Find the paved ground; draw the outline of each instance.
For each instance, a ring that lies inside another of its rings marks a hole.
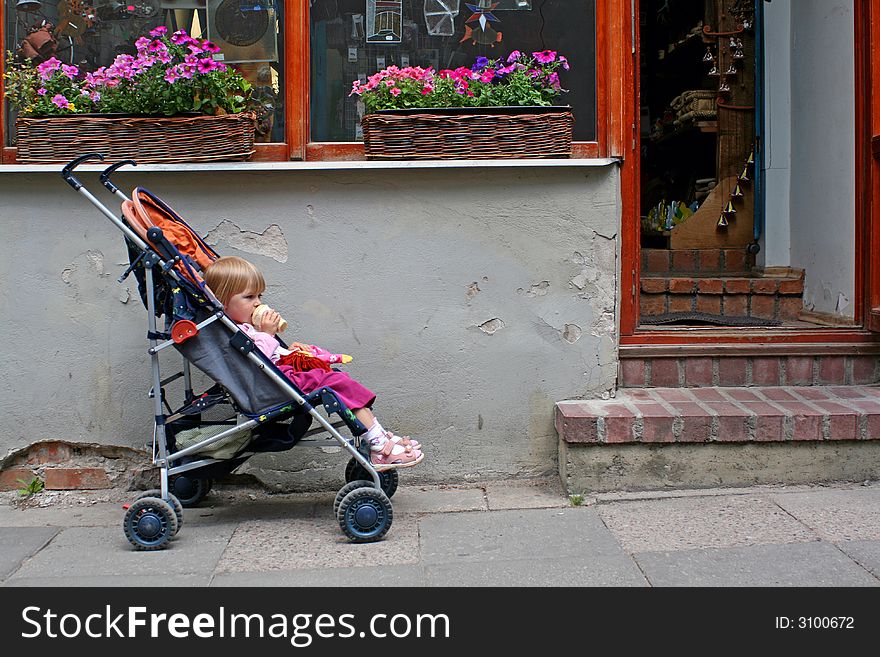
[[[361,545],[349,543],[338,528],[332,510],[334,494],[269,495],[257,490],[215,488],[199,507],[184,510],[184,525],[169,549],[156,552],[134,552],[123,535],[121,499],[107,493],[41,493],[24,506],[10,492],[0,499],[0,585],[7,587],[78,586],[477,586],[736,587],[740,586],[877,587],[880,583],[880,482],[816,487],[774,487],[595,495],[575,507],[554,480],[496,482],[464,486],[402,486],[393,498],[394,523],[385,541]]]

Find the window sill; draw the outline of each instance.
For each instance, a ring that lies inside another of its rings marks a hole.
[[[345,161],[267,162],[232,162],[177,164],[147,164],[121,168],[118,173],[133,172],[161,172],[166,171],[181,172],[258,171],[301,170],[309,171],[340,170],[374,170],[490,168],[509,168],[524,169],[566,167],[604,167],[620,162],[618,158],[569,158],[565,159],[516,159],[494,160],[416,160],[370,161],[357,160]],[[35,165],[9,164],[0,166],[0,173],[59,173],[63,165],[59,164]],[[108,164],[82,164],[76,171],[102,172]]]

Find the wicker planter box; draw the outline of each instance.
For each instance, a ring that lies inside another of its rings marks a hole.
[[[133,159],[139,163],[173,163],[246,160],[254,153],[255,116],[249,112],[219,116],[202,115],[165,117],[143,116],[80,115],[52,117],[20,117],[15,121],[19,162],[32,164],[65,163],[86,152],[100,152],[109,160]]]
[[[362,120],[366,159],[495,159],[518,158],[563,158],[571,156],[573,115],[569,106],[548,107],[509,107],[387,110],[367,114]]]

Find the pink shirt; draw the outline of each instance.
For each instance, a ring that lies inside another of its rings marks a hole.
[[[274,363],[276,363],[280,357],[278,351],[281,347],[280,343],[274,336],[256,329],[250,324],[244,323],[239,325],[243,332],[254,342],[258,349]]]

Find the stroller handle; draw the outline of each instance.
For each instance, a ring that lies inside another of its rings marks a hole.
[[[133,160],[124,160],[111,165],[102,172],[99,178],[100,182],[112,193],[115,193],[119,191],[118,187],[110,181],[110,175],[122,166],[129,164],[133,166],[137,166],[137,163]]]
[[[92,159],[104,160],[104,155],[100,153],[88,153],[75,158],[63,167],[61,174],[65,181],[72,186],[74,190],[78,190],[84,185],[71,173],[75,168],[85,161]]]

